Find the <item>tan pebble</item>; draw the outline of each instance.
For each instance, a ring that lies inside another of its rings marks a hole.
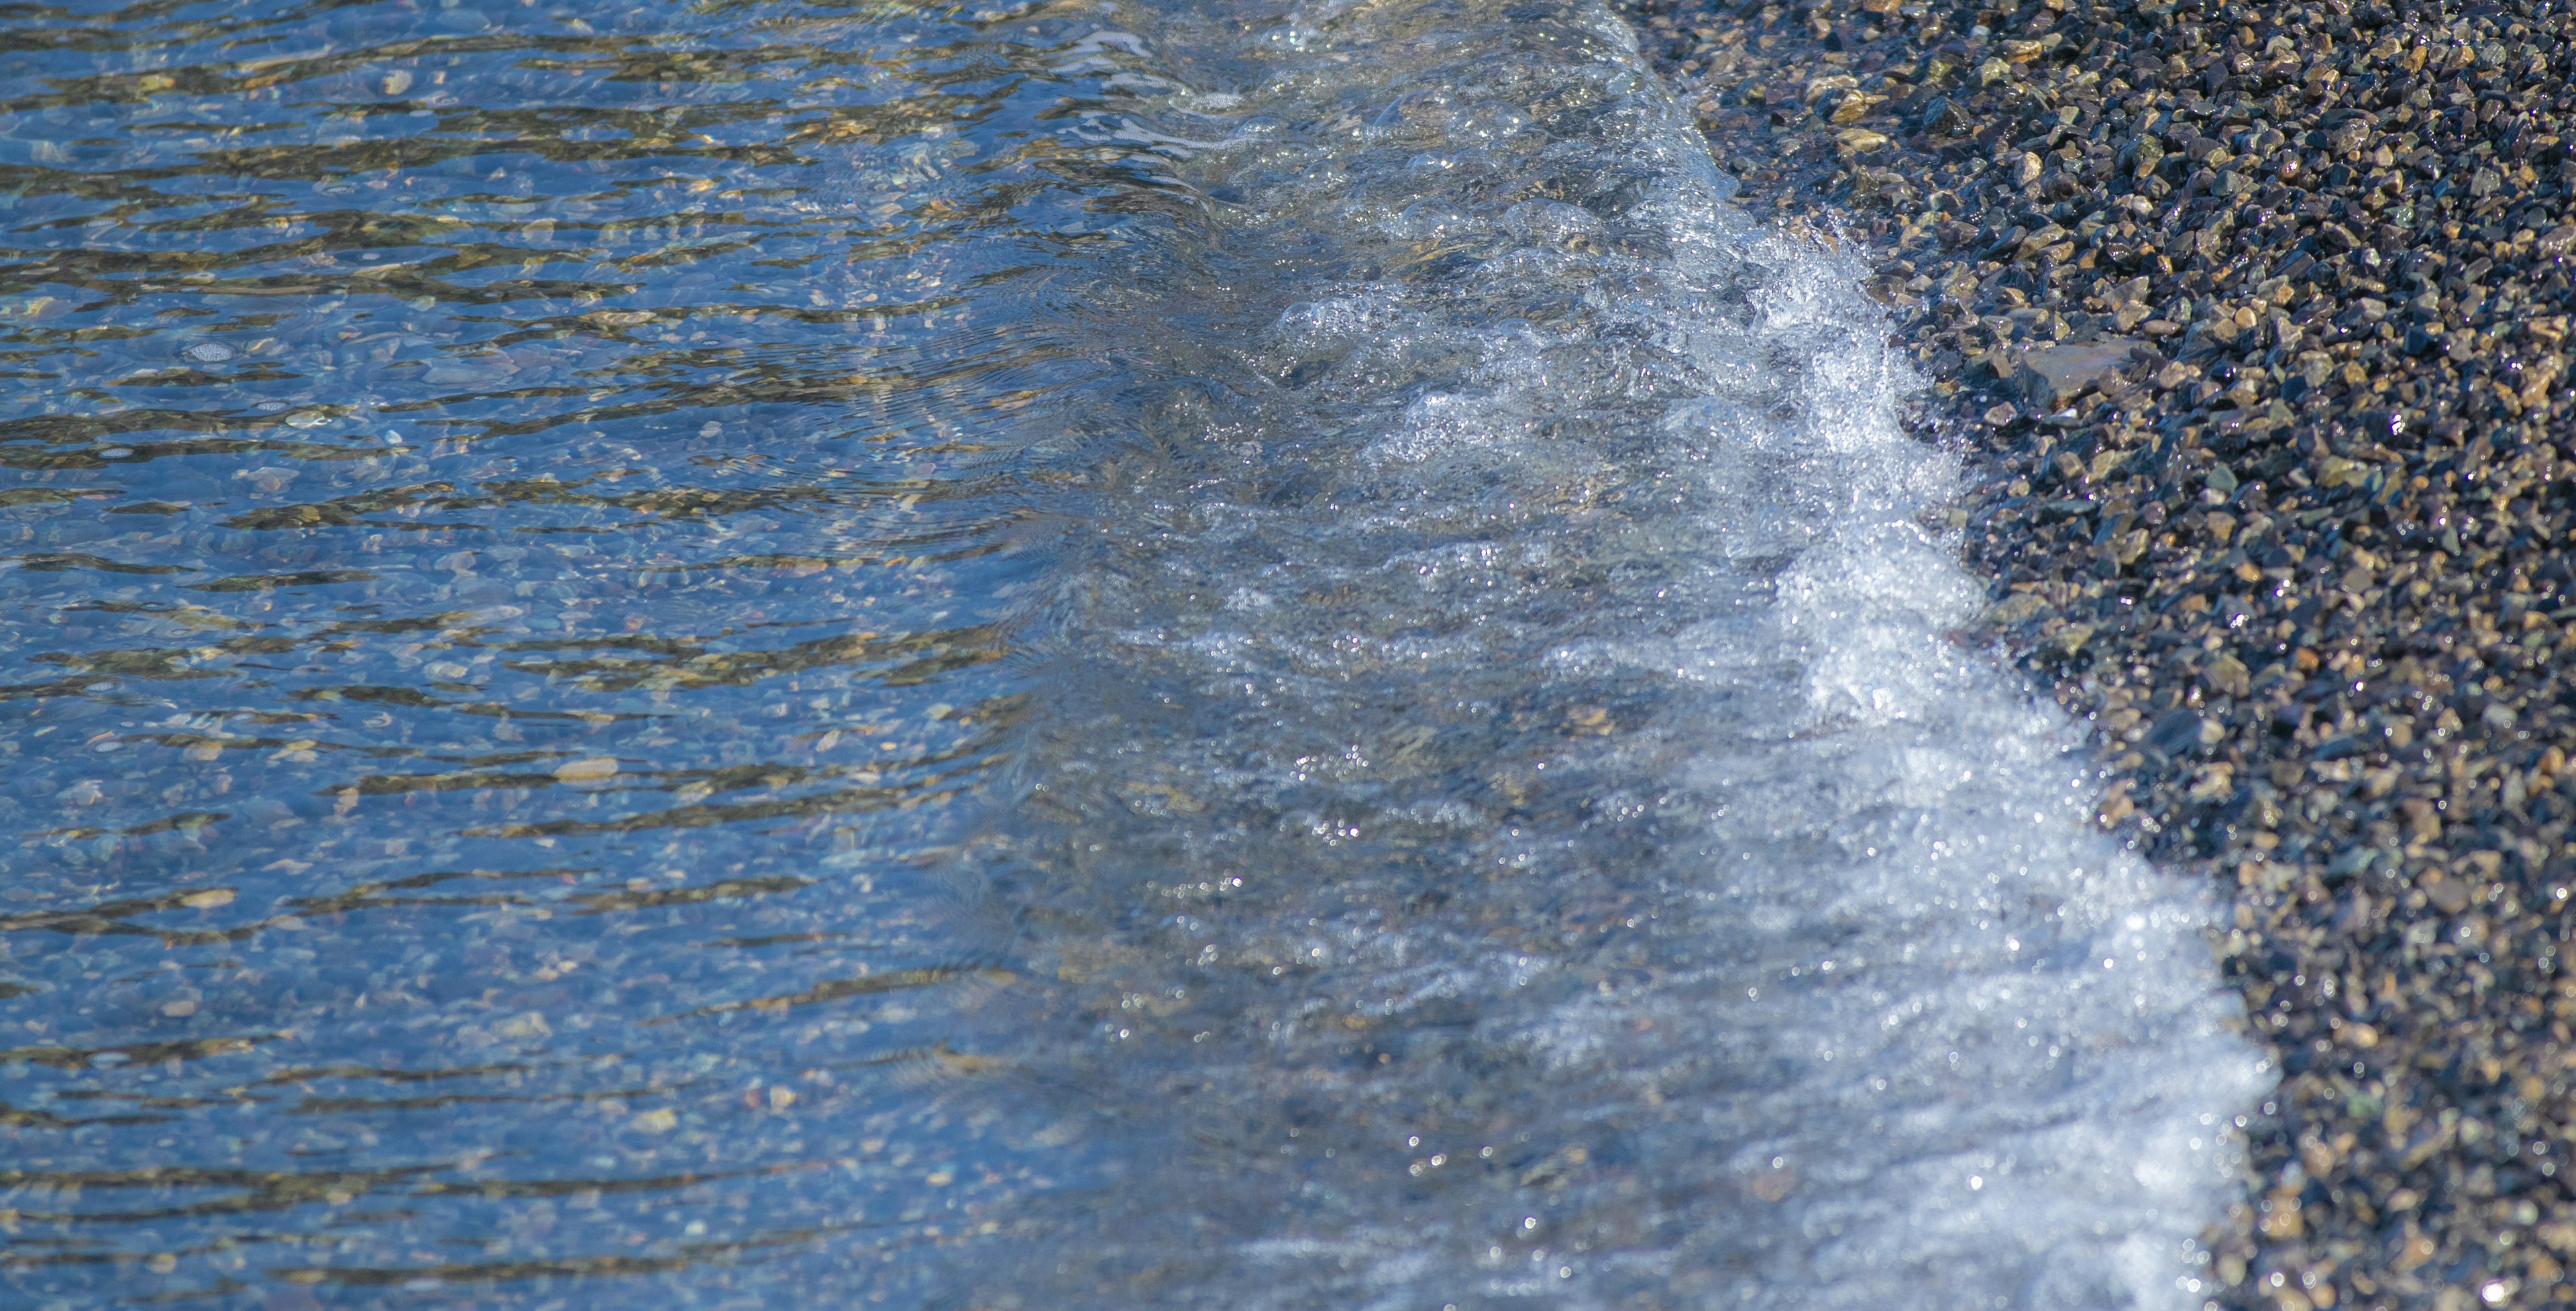
[[[2020,623],[2048,611],[2049,607],[2044,599],[2035,593],[2024,592],[2011,595],[1991,608],[1986,615],[1986,622],[1998,625],[2010,625]]]
[[[2273,1192],[2265,1200],[2262,1207],[2263,1214],[2258,1226],[2264,1235],[2275,1238],[2295,1238],[2304,1234],[2304,1223],[2296,1193],[2285,1189]]]
[[[2314,1138],[2301,1140],[2299,1147],[2299,1154],[2302,1166],[2313,1177],[2325,1177],[2331,1175],[2341,1159],[2330,1143]]]
[[[1885,97],[1854,92],[1846,95],[1838,100],[1830,117],[1831,122],[1839,124],[1854,123],[1867,116],[1872,109],[1885,101]]]
[[[2437,1245],[2428,1237],[2416,1232],[2408,1237],[2400,1253],[2392,1264],[2400,1272],[2412,1271],[2430,1261],[2437,1253]]]
[[[2470,890],[2464,882],[2446,877],[2428,875],[2420,883],[2429,901],[2445,914],[2457,914],[2466,908],[2470,898]]]
[[[2250,672],[2244,664],[2233,656],[2222,654],[2207,665],[2204,671],[2211,685],[2231,697],[2244,698],[2250,690]]]

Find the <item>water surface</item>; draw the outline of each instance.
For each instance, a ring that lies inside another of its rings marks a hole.
[[[1847,266],[1753,228],[1608,13],[1569,3],[1091,3],[960,9],[821,3],[571,6],[429,3],[0,10],[0,311],[13,390],[0,400],[0,749],[11,761],[0,866],[0,1285],[27,1304],[247,1307],[2198,1306],[2197,1233],[2222,1204],[2227,1132],[2266,1079],[2212,986],[2199,901],[2088,830],[2066,730],[1950,636],[1978,595],[1920,519],[1956,475],[1895,423],[1910,386]]]

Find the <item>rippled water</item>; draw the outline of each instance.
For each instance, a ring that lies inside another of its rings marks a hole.
[[[978,10],[818,2],[630,6],[441,2],[0,9],[0,349],[16,385],[0,396],[0,753],[0,931],[0,1289],[26,1306],[445,1307],[2198,1306],[2194,1237],[2223,1203],[2228,1130],[2267,1079],[2212,987],[2198,901],[2089,831],[2066,731],[1950,636],[1978,593],[1916,519],[1954,475],[1893,420],[1908,386],[1843,263],[1753,228],[1605,11],[1563,3],[1072,3]]]

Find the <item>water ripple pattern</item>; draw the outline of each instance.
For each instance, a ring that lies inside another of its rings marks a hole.
[[[2209,967],[2204,902],[2091,828],[2074,735],[1953,633],[1981,599],[1927,519],[1957,471],[1898,426],[1910,378],[1845,262],[1752,225],[1609,13],[1565,0],[1061,2],[975,9],[767,0],[594,10],[536,0],[21,8],[0,12],[0,514],[0,1125],[0,1287],[10,1305],[260,1308],[1356,1307],[2200,1308],[2199,1234],[2229,1199],[2232,1135],[2271,1079]]]

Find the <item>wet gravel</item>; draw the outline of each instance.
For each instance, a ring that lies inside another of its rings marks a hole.
[[[2576,1207],[2558,1173],[2575,1145],[2576,982],[2559,968],[2576,868],[2576,687],[2559,666],[2576,641],[2576,565],[2565,550],[2576,493],[2576,432],[2566,364],[2575,116],[2576,19],[2547,5],[2133,3],[1704,5],[1632,5],[1630,15],[1756,207],[1836,241],[1862,243],[1933,390],[1926,426],[1966,436],[1985,477],[1950,522],[1995,582],[1994,633],[2096,730],[2113,770],[2102,813],[2159,859],[2210,869],[2234,904],[2225,965],[2282,1061],[2283,1087],[2250,1132],[2248,1203],[2209,1237],[2222,1302],[2238,1306],[2471,1308],[2575,1302]]]

